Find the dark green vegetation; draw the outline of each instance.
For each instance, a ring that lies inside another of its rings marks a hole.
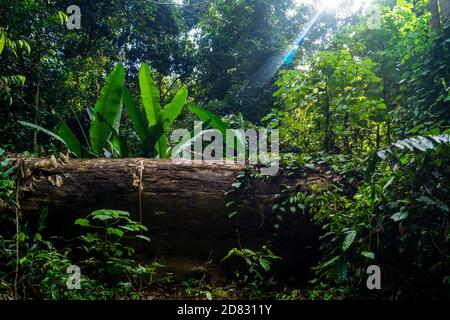
[[[332,188],[324,190],[319,184],[306,193],[297,193],[286,186],[275,198],[272,209],[277,218],[276,231],[287,214],[307,214],[323,229],[320,261],[313,268],[313,277],[303,287],[286,289],[270,274],[273,264],[282,263],[269,248],[254,251],[243,248],[231,250],[227,259],[242,259],[244,267],[231,273],[235,276],[233,286],[244,298],[315,299],[409,299],[413,298],[450,299],[450,7],[447,1],[379,0],[380,28],[373,28],[373,18],[351,10],[350,1],[343,1],[340,10],[326,10],[310,31],[291,64],[283,66],[273,79],[261,87],[254,85],[252,78],[268,59],[285,51],[317,9],[307,4],[295,6],[291,1],[248,0],[238,1],[191,1],[186,5],[163,5],[139,0],[101,1],[78,1],[82,11],[82,30],[71,31],[64,28],[65,10],[71,1],[46,1],[2,0],[0,4],[0,144],[0,297],[63,299],[118,298],[140,298],[151,295],[149,288],[175,287],[188,297],[233,298],[228,289],[211,286],[202,279],[191,279],[175,285],[170,276],[153,277],[162,266],[156,264],[140,265],[132,254],[132,248],[122,242],[126,236],[145,242],[145,227],[129,219],[126,213],[114,211],[95,212],[85,220],[78,220],[81,235],[65,250],[57,249],[52,240],[28,231],[27,225],[20,224],[20,211],[16,209],[16,178],[15,157],[7,158],[8,153],[45,156],[68,149],[77,157],[168,157],[171,146],[166,139],[173,128],[192,128],[193,120],[199,118],[208,126],[223,130],[229,127],[268,127],[280,130],[282,165],[292,175],[303,168],[314,168],[338,176]],[[65,291],[66,268],[75,263],[86,269],[82,291]],[[377,264],[382,270],[382,290],[369,291],[366,286],[366,267]],[[240,202],[229,200],[230,219],[238,215]],[[251,175],[242,174],[230,192],[238,190]],[[43,207],[41,227],[45,228],[45,211]]]

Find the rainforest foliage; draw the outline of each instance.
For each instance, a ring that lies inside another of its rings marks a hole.
[[[125,235],[143,241],[149,240],[145,235],[146,227],[130,219],[126,211],[98,211],[75,222],[80,229],[80,236],[71,248],[63,251],[39,233],[29,234],[26,224],[15,230],[17,219],[15,157],[19,154],[30,156],[46,156],[69,151],[73,157],[86,158],[152,157],[168,158],[173,147],[168,138],[176,127],[192,130],[194,120],[202,120],[205,128],[214,128],[222,132],[229,128],[268,128],[280,130],[280,147],[283,169],[293,174],[306,168],[338,176],[332,187],[325,190],[318,185],[301,194],[286,185],[271,205],[278,222],[274,227],[279,229],[286,214],[306,215],[322,229],[320,258],[311,270],[309,281],[300,287],[282,290],[270,271],[273,263],[282,263],[276,253],[265,247],[260,250],[232,249],[225,260],[235,256],[244,260],[246,269],[235,273],[235,281],[247,298],[312,299],[406,299],[411,298],[450,299],[450,4],[445,0],[376,0],[370,10],[359,5],[361,1],[344,0],[334,8],[325,8],[299,43],[298,37],[321,7],[308,1],[238,0],[147,1],[131,0],[77,1],[82,10],[82,30],[68,30],[66,9],[72,1],[2,0],[0,4],[0,189],[0,297],[66,299],[143,298],[148,282],[162,266],[157,264],[142,265],[134,260],[133,249],[123,242]],[[66,269],[75,258],[88,272],[82,280],[84,291],[69,293],[55,283],[56,278],[67,278]],[[227,294],[200,281],[188,281],[181,284],[185,294],[209,298],[230,298]],[[375,264],[382,269],[382,290],[368,291],[366,268]],[[242,173],[229,193],[238,194],[252,174]],[[241,203],[229,200],[230,220],[238,213]],[[270,63],[288,52],[290,57],[283,64]],[[45,208],[41,209],[41,229],[45,228]],[[270,74],[269,80],[260,83],[260,74]],[[159,281],[171,284],[170,275]],[[97,277],[95,270],[102,270],[103,277]],[[290,51],[294,42],[296,51]]]

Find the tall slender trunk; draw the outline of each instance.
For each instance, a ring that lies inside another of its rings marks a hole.
[[[350,148],[349,137],[346,133],[346,135],[344,135],[344,146],[346,153],[350,153]],[[344,128],[347,129],[349,125],[349,114],[347,111],[344,118]]]
[[[391,143],[391,124],[390,115],[392,107],[389,101],[388,93],[387,91],[386,84],[384,84],[383,87],[383,95],[385,103],[387,107],[387,117],[386,124],[387,128],[386,133],[386,141],[387,145],[390,145]],[[386,81],[385,78],[384,81]]]
[[[389,86],[387,74],[386,69],[386,59],[387,58],[383,57],[381,68],[383,83],[383,98],[385,103],[387,107],[387,117],[386,124],[387,128],[386,133],[386,141],[387,145],[391,145],[391,123],[390,116],[392,109],[392,108],[389,96],[388,87]],[[382,44],[382,48],[383,52],[385,50],[384,43]]]
[[[36,90],[34,100],[34,123],[38,125],[39,119],[39,108],[40,101],[41,79],[41,71],[40,67],[41,57],[41,51],[42,43],[38,41],[37,48],[37,79]],[[33,134],[33,149],[36,155],[39,155],[38,132],[36,129]]]
[[[450,27],[450,1],[448,0],[440,0],[440,4],[441,14],[443,22],[444,27]]]
[[[377,150],[380,149],[381,143],[380,125],[381,124],[377,124],[376,139],[376,148]]]
[[[440,17],[438,0],[430,0],[429,8],[431,13],[431,20],[432,30],[436,33],[440,33],[441,29]],[[446,0],[447,2],[449,1],[447,0]]]
[[[331,151],[332,147],[331,125],[331,118],[330,103],[328,93],[328,79],[327,79],[325,87],[325,99],[324,103],[325,123],[325,131],[324,148],[327,153]]]
[[[38,125],[39,115],[38,117],[39,111],[40,89],[40,75],[38,79],[34,102],[34,113],[35,111],[34,119],[34,123]],[[36,154],[39,155],[38,133],[38,130],[35,130],[33,134],[33,149]]]

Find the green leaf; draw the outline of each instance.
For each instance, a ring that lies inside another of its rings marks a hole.
[[[242,184],[241,182],[234,182],[232,185],[233,188],[236,189],[240,188]]]
[[[148,132],[148,136],[143,145],[141,153],[146,157],[152,157],[155,155],[155,151],[157,148],[156,144],[159,144],[160,140],[165,137],[163,128],[159,123],[155,125],[150,127]],[[159,151],[161,150],[160,148]]]
[[[61,121],[58,125],[56,130],[58,135],[64,140],[70,152],[72,152],[76,157],[81,158],[82,156],[82,148],[80,143],[76,136],[74,134],[64,121]]]
[[[20,265],[24,265],[25,264],[29,261],[28,257],[22,257],[19,261]]]
[[[113,219],[113,217],[109,215],[100,214],[96,214],[98,215],[93,216],[93,219],[100,220],[100,221],[104,221],[108,220]]]
[[[151,128],[159,124],[164,130],[165,128],[163,122],[161,122],[165,116],[168,117],[170,116],[170,111],[166,111],[161,120],[160,116],[161,110],[160,103],[160,99],[158,91],[151,76],[151,73],[148,64],[142,64],[139,75],[139,80],[141,92],[141,96],[147,118],[148,124]],[[155,144],[155,149],[161,158],[166,158],[168,149],[167,136],[163,133],[157,140]],[[149,147],[149,142],[147,141],[145,143],[147,150]],[[147,140],[152,138],[147,136]]]
[[[97,240],[98,238],[96,234],[88,233],[88,234],[81,236],[81,240],[82,239],[87,242],[90,243],[91,243]]]
[[[114,234],[120,237],[122,237],[124,233],[122,230],[115,228],[110,227],[108,228],[107,228],[106,232],[109,234]]]
[[[345,251],[349,248],[354,241],[355,238],[357,234],[358,233],[354,230],[350,230],[346,235],[344,240],[342,244],[342,250]]]
[[[18,121],[18,123],[26,127],[28,127],[42,132],[50,136],[68,146],[65,140],[63,139],[58,135],[38,125],[33,124],[25,121]]]
[[[433,206],[440,209],[441,211],[449,213],[449,209],[448,206],[441,202],[441,201],[433,199],[424,195],[422,195],[416,199],[418,201],[427,205],[432,206]]]
[[[127,148],[126,141],[120,137],[118,131],[106,121],[102,114],[97,114],[99,121],[104,123],[108,126],[111,131],[112,135],[111,145],[117,153],[118,153],[119,157],[125,157],[127,153]]]
[[[6,44],[6,32],[4,30],[0,30],[0,54],[2,53]]]
[[[350,268],[350,264],[349,263],[345,258],[345,256],[341,255],[343,256],[340,256],[336,264],[336,270],[338,278],[338,279],[342,281],[347,279],[348,272]]]
[[[268,260],[261,258],[260,257],[259,262],[260,266],[267,272],[270,270],[270,262]]]
[[[39,219],[39,223],[38,232],[42,232],[45,228],[45,224],[48,214],[48,208],[43,208],[41,211]]]
[[[245,129],[245,124],[243,116],[241,112],[239,112],[238,117],[239,121],[239,125],[240,129]]]
[[[229,214],[228,215],[229,220],[230,219],[237,215],[238,213],[239,212],[235,211],[233,212]]]
[[[227,203],[226,202],[226,206],[227,208],[233,206],[235,203],[235,201],[231,201]]]
[[[119,158],[126,157],[126,152],[123,146],[123,140],[115,134],[113,134],[112,139],[107,141],[108,145],[109,145],[112,152],[112,158]]]
[[[123,109],[123,89],[122,91],[122,100],[120,104],[118,113],[114,121],[113,128],[111,129],[112,131],[113,136],[112,137],[111,142],[113,146],[118,152],[120,157],[125,157],[127,156],[127,152],[126,141],[120,138],[120,127]]]
[[[22,242],[25,241],[26,237],[25,233],[21,232],[18,234],[17,240],[18,238],[18,242]]]
[[[365,181],[370,181],[375,171],[377,165],[380,160],[380,159],[379,155],[375,152],[370,156],[368,160],[368,164],[366,170],[364,174]]]
[[[142,144],[145,142],[148,136],[148,126],[145,117],[144,113],[138,108],[129,91],[126,87],[124,87],[123,98],[124,105],[127,112],[130,118],[132,126],[140,140]]]
[[[77,219],[74,224],[77,225],[83,226],[84,227],[89,226],[89,220],[87,219]]]
[[[137,228],[140,230],[144,231],[148,231],[148,228],[145,226],[141,224],[136,224]]]
[[[341,256],[336,256],[326,262],[321,264],[321,268],[323,268],[327,267],[331,265],[334,265],[336,262],[340,257]]]
[[[104,212],[107,212],[113,216],[113,218],[125,217],[129,217],[130,216],[129,212],[117,210],[104,210]]]
[[[140,69],[139,76],[139,85],[140,83],[141,96],[147,118],[148,124],[150,127],[156,125],[158,122],[158,115],[161,110],[160,103],[160,99],[158,91],[151,76],[151,73],[148,64],[142,64]]]
[[[372,252],[361,252],[361,255],[367,258],[374,260],[375,258],[375,254]]]
[[[383,186],[383,190],[385,190],[394,182],[395,178],[395,176],[394,176],[390,178],[387,183]]]
[[[106,83],[101,92],[100,97],[95,106],[91,121],[90,136],[92,150],[97,156],[101,156],[103,149],[111,135],[111,127],[115,127],[120,116],[122,108],[122,97],[125,75],[125,69],[120,63],[112,72],[107,79]],[[98,113],[104,117],[105,121],[101,121],[98,117]]]
[[[197,139],[199,139],[203,136],[205,132],[203,129],[204,128],[208,126],[210,121],[207,122],[202,124],[202,129],[200,132],[196,133],[195,134],[195,130],[191,130],[191,132],[182,139],[179,144],[172,149],[172,154],[179,154],[182,150],[186,148],[190,149]]]
[[[164,132],[157,142],[155,148],[157,152],[157,153],[160,157],[161,158],[167,158],[168,156],[168,147],[167,136]],[[159,124],[157,125],[162,127],[162,124]]]
[[[98,210],[92,213],[92,215],[94,218],[99,217],[100,220],[105,220],[111,218],[118,219],[116,218],[124,217],[128,217],[129,215],[129,213],[125,211],[116,210],[106,209],[100,209],[102,210]]]
[[[173,123],[180,114],[188,96],[188,89],[184,88],[178,91],[175,96],[171,103],[165,106],[163,110],[162,109],[158,116],[159,124],[160,122],[166,131]]]
[[[208,111],[204,110],[201,108],[197,106],[189,106],[189,110],[200,118],[201,121],[205,122],[209,121],[211,127],[215,129],[220,131],[222,133],[223,137],[226,137],[226,129],[230,129],[229,125],[220,118]]]
[[[206,291],[205,293],[207,300],[211,301],[212,299],[213,301],[213,297],[211,292],[210,291]]]
[[[409,214],[407,213],[409,212],[401,211],[399,212],[398,212],[391,216],[391,219],[396,222],[402,221],[403,220],[407,218]]]
[[[149,237],[141,235],[136,235],[136,238],[139,238],[144,240],[148,242],[151,242],[151,239]]]
[[[39,233],[36,233],[34,237],[34,241],[37,242],[39,242],[43,240],[42,237],[43,236]]]

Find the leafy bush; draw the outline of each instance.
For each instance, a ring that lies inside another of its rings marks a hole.
[[[323,224],[324,232],[322,249],[324,254],[322,261],[315,269],[317,277],[314,281],[318,286],[327,283],[326,287],[340,288],[345,296],[362,295],[369,293],[365,287],[365,269],[370,264],[380,265],[383,273],[383,287],[379,295],[392,299],[412,297],[448,298],[450,293],[448,280],[450,273],[450,234],[449,224],[450,148],[446,139],[420,137],[397,142],[395,147],[378,152],[379,159],[384,158],[375,171],[373,160],[368,163],[369,180],[360,187],[349,203],[338,214],[340,219],[328,218]],[[417,142],[422,141],[427,147]]]
[[[16,238],[20,244],[20,255],[18,281],[20,298],[27,299],[139,299],[150,282],[151,277],[161,265],[156,263],[145,265],[136,262],[133,257],[134,249],[124,241],[151,241],[143,233],[146,227],[130,219],[127,212],[112,210],[99,210],[91,214],[85,219],[79,219],[74,223],[87,230],[75,242],[71,241],[69,245],[62,249],[57,248],[52,242],[43,239],[39,232],[32,237],[23,232],[19,233],[15,239],[6,239],[0,236],[0,260],[5,267],[0,272],[0,296],[11,297],[14,280],[16,258]],[[67,283],[69,277],[68,268],[73,265],[79,266],[81,273],[80,283],[81,289],[77,290],[68,290]],[[41,213],[45,216],[45,210]],[[43,229],[42,224],[39,231]]]
[[[248,295],[251,298],[259,298],[264,295],[264,291],[276,284],[275,279],[269,275],[273,262],[282,258],[275,255],[267,246],[263,246],[260,250],[240,249],[235,248],[229,251],[226,257],[221,260],[222,264],[230,261],[229,268],[234,269],[234,275],[238,283],[244,290],[244,295]],[[233,257],[234,259],[234,263],[238,262],[233,268]],[[243,266],[238,264],[243,261]]]
[[[113,210],[100,210],[92,213],[85,219],[78,219],[75,224],[87,229],[88,232],[79,237],[83,244],[77,248],[82,251],[81,257],[85,257],[81,262],[79,266],[85,273],[95,275],[95,279],[109,283],[119,292],[118,296],[123,297],[127,292],[142,293],[144,281],[149,279],[161,265],[154,263],[150,265],[145,265],[137,264],[132,258],[135,251],[126,241],[131,241],[142,240],[150,243],[150,238],[142,234],[148,229],[141,224],[130,219],[128,212]]]

